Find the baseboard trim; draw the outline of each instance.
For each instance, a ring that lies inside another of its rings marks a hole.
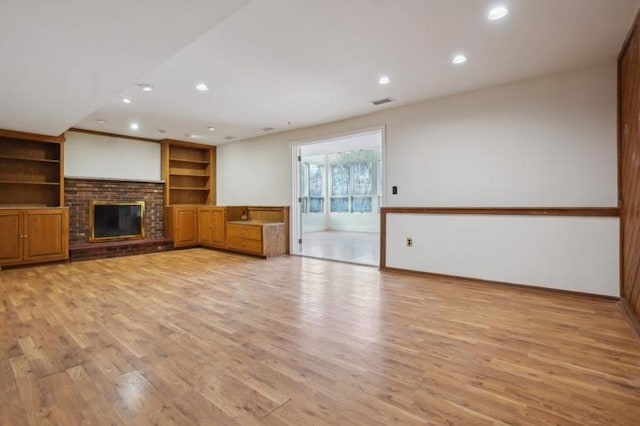
[[[620,302],[621,309],[624,315],[627,319],[638,340],[640,340],[640,320],[633,313],[626,299],[622,298]]]
[[[381,267],[379,271],[412,275],[430,278],[445,279],[453,279],[478,284],[496,285],[530,291],[550,293],[575,296],[583,298],[612,301],[620,301],[620,297],[603,295],[559,289],[530,285],[517,284],[513,283],[488,280],[476,278],[451,275],[437,273],[418,271],[387,267]]]

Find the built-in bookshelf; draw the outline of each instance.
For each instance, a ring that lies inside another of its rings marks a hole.
[[[165,181],[165,205],[184,205],[188,204],[205,205],[215,204],[216,200],[215,193],[215,147],[170,140],[163,140],[162,145],[163,167],[163,177]]]
[[[64,184],[63,171],[63,147],[64,137],[52,137],[4,130],[0,130],[0,207],[57,207],[63,205]]]

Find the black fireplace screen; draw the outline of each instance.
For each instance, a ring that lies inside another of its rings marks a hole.
[[[121,203],[101,202],[93,201],[90,206],[91,212],[91,240],[110,239],[142,238],[144,235],[144,202]]]

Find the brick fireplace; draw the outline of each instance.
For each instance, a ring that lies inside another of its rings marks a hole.
[[[164,238],[163,227],[163,197],[164,183],[76,178],[65,178],[65,204],[69,209],[70,256],[72,261],[77,260],[120,256],[153,252],[171,249],[171,242]],[[145,218],[144,222],[145,234],[145,239],[113,242],[90,242],[89,201],[141,201],[145,201]]]

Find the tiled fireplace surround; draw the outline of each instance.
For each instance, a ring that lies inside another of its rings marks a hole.
[[[162,251],[171,249],[171,242],[165,239],[163,233],[163,197],[164,183],[76,178],[65,178],[65,204],[69,209],[69,229],[70,239],[69,244],[71,260],[92,259]],[[129,240],[113,242],[89,242],[89,204],[90,200],[129,201],[145,201],[145,240]]]

